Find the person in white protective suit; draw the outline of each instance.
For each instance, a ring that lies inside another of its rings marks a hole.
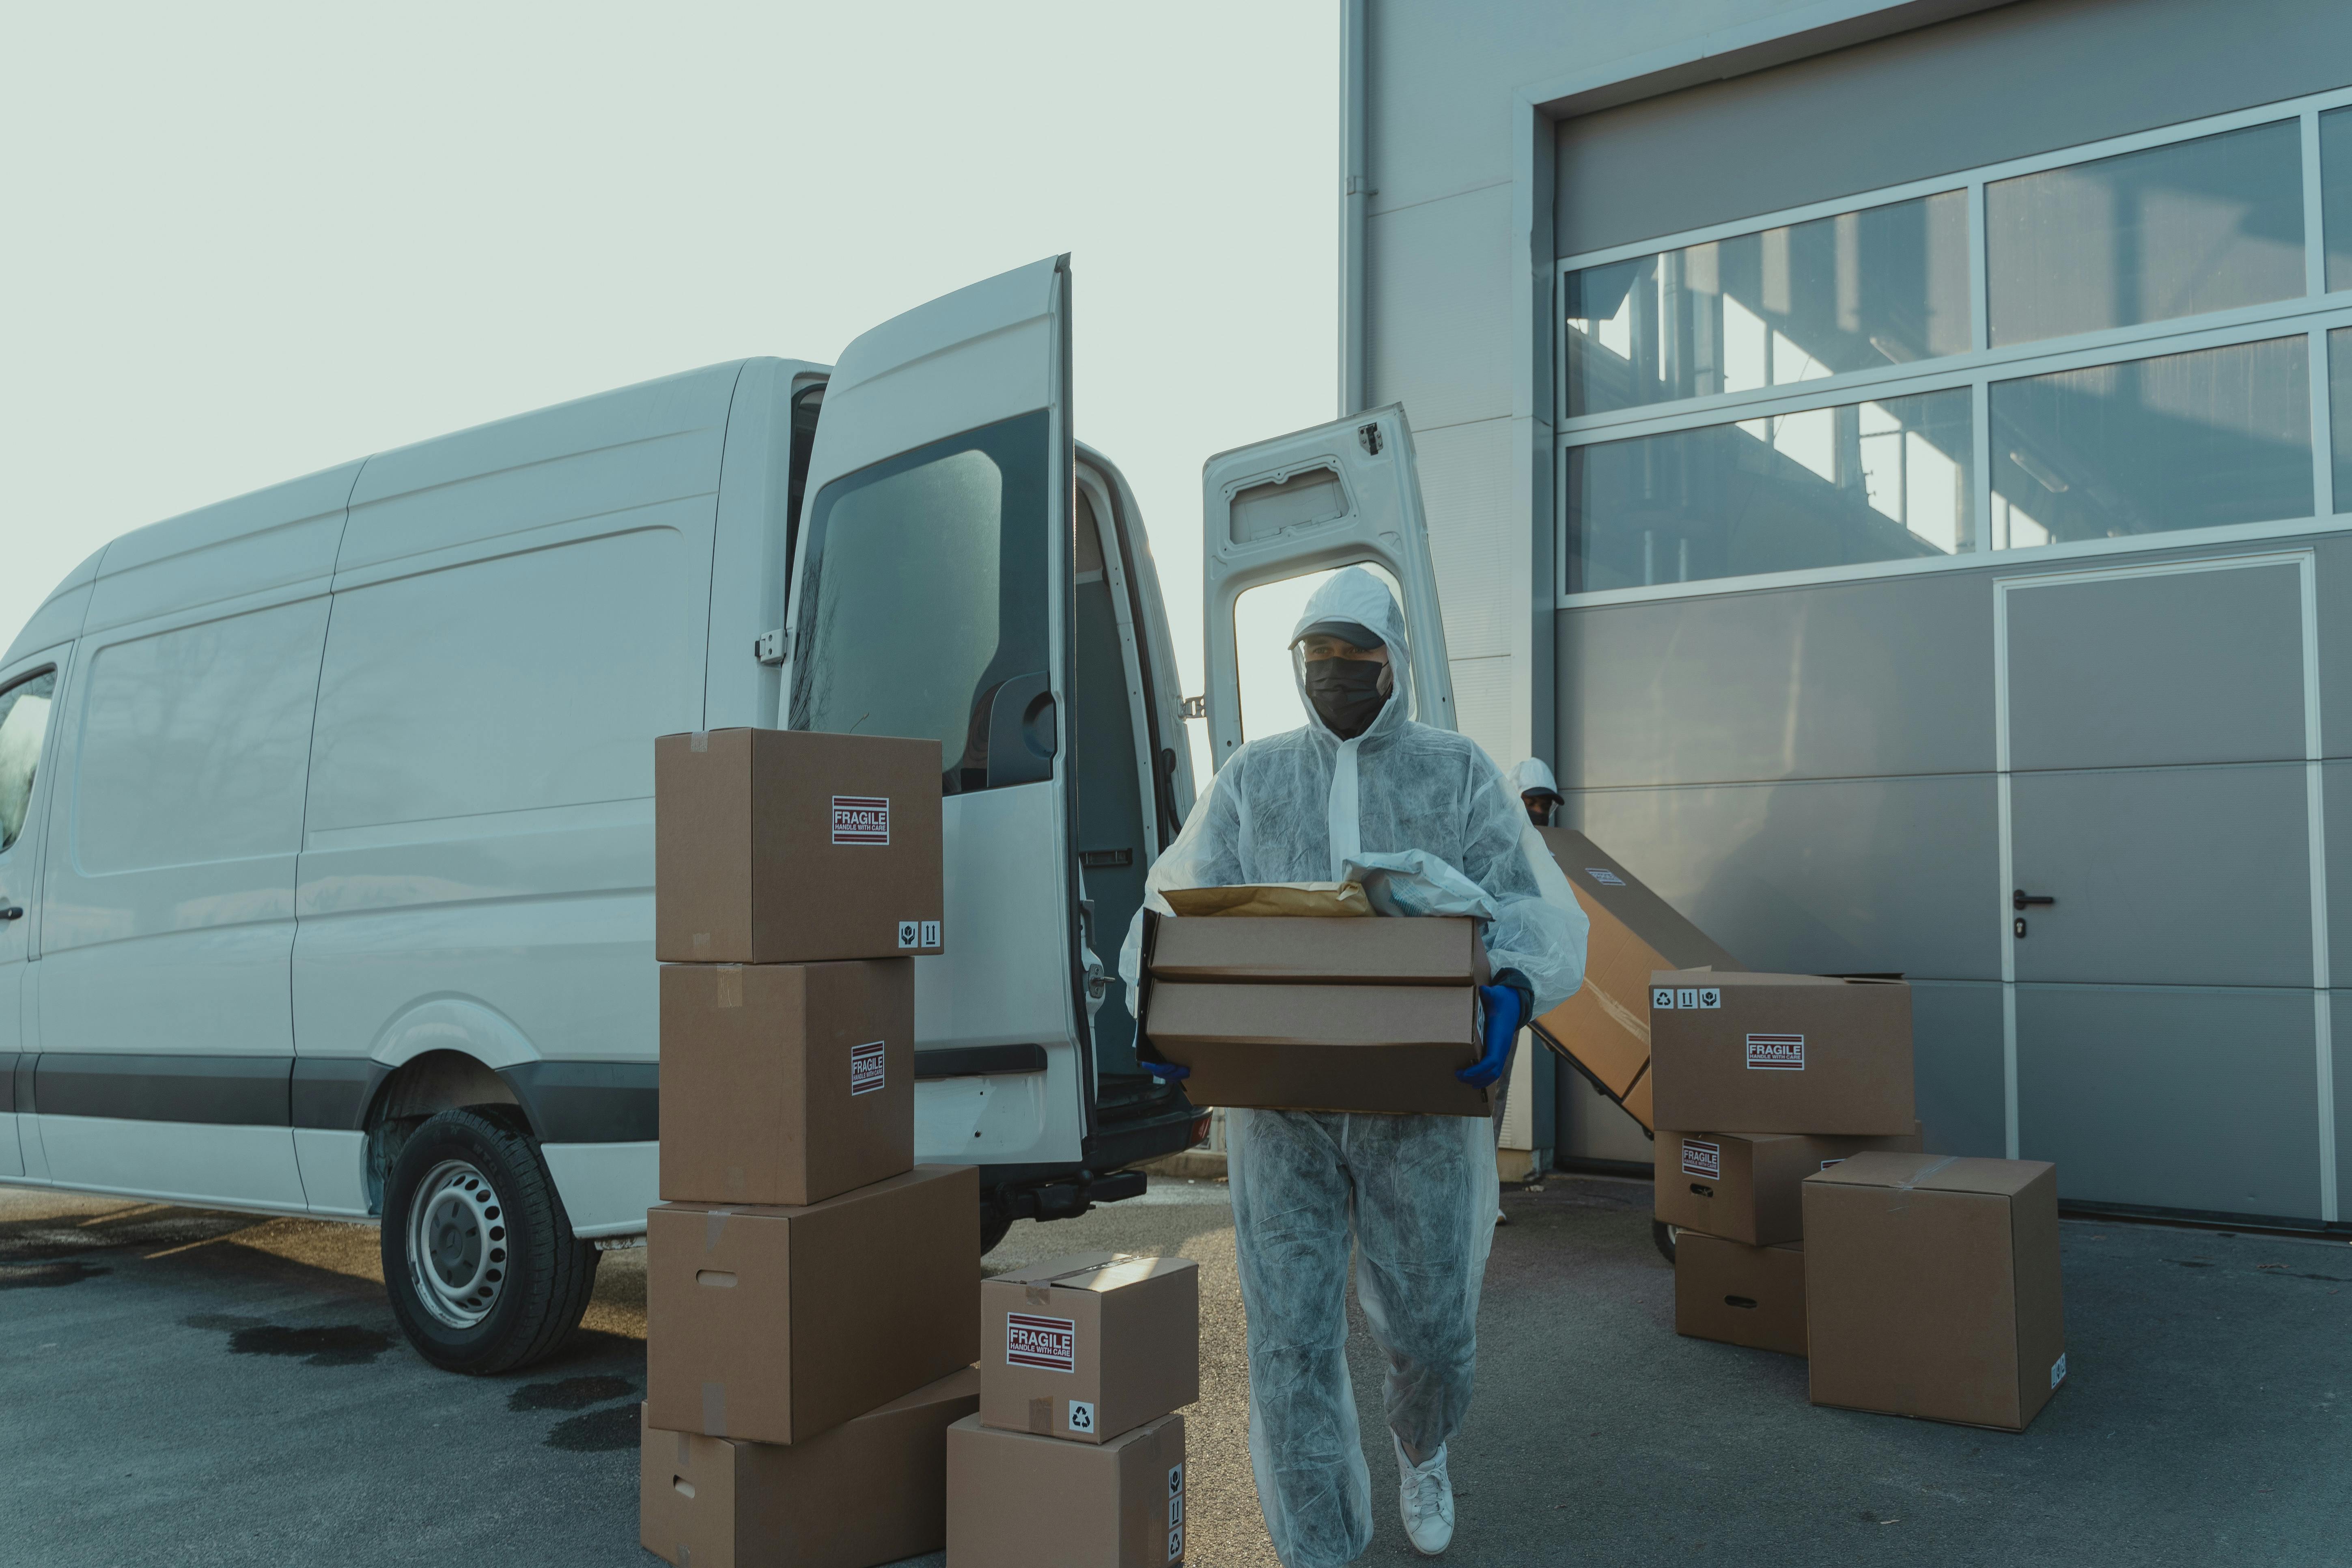
[[[1446,1447],[1472,1397],[1477,1307],[1499,1197],[1491,1125],[1486,1118],[1236,1110],[1228,1112],[1228,1171],[1247,1325],[1251,1455],[1271,1542],[1287,1568],[1335,1568],[1364,1552],[1373,1534],[1370,1484],[1344,1352],[1346,1289],[1352,1240],[1359,1298],[1388,1362],[1383,1406],[1400,1472],[1400,1507],[1409,1539],[1425,1555],[1444,1551],[1454,1529]],[[1293,634],[1292,660],[1309,720],[1304,728],[1249,742],[1231,756],[1149,878],[1146,907],[1167,914],[1166,889],[1339,879],[1351,859],[1434,858],[1443,879],[1494,910],[1481,928],[1496,984],[1484,992],[1486,1056],[1458,1076],[1482,1085],[1499,1076],[1520,1021],[1563,1001],[1581,984],[1587,921],[1498,768],[1473,741],[1408,720],[1410,669],[1403,618],[1389,590],[1362,568],[1347,568],[1316,590]],[[1140,912],[1121,952],[1121,975],[1134,994],[1140,953]],[[1166,1078],[1186,1069],[1147,1063]]]
[[[1512,769],[1507,776],[1510,785],[1518,795],[1533,825],[1539,827],[1553,826],[1557,811],[1564,801],[1550,768],[1538,759],[1530,757],[1522,761]]]

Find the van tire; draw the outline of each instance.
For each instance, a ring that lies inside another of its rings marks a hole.
[[[476,1375],[502,1373],[531,1364],[553,1352],[580,1322],[593,1289],[599,1256],[593,1244],[574,1238],[559,1194],[532,1139],[473,1109],[443,1110],[419,1125],[402,1148],[387,1180],[381,1236],[383,1271],[394,1317],[418,1354],[443,1370]]]
[[[1678,1228],[1665,1222],[1654,1219],[1652,1230],[1654,1244],[1665,1261],[1671,1266],[1677,1262]]]

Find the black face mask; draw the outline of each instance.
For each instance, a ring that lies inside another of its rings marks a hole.
[[[1372,660],[1333,658],[1305,662],[1305,684],[1307,696],[1320,720],[1342,741],[1353,739],[1369,728],[1388,700],[1377,688],[1386,666]]]

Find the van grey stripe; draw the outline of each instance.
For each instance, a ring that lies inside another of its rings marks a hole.
[[[34,1073],[37,1055],[26,1053],[15,1056],[13,1068],[9,1074],[11,1105],[16,1111],[28,1113],[36,1110],[34,1093]]]
[[[100,1117],[174,1122],[289,1127],[289,1083],[292,1058],[45,1052],[33,1058],[33,1100],[40,1114]]]
[[[601,1062],[539,1060],[498,1069],[520,1103],[532,1131],[544,1142],[654,1142],[659,1137],[657,1063],[652,1062]]]
[[[9,1113],[16,1110],[15,1081],[16,1065],[19,1059],[17,1052],[0,1053],[0,1113]]]
[[[367,1111],[378,1087],[392,1069],[370,1058],[301,1057],[295,1060],[290,1081],[290,1120],[296,1128],[358,1131],[364,1129]]]

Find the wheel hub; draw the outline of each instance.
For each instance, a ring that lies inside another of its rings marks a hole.
[[[507,1236],[501,1201],[485,1176],[470,1163],[452,1159],[436,1164],[419,1185],[408,1217],[408,1259],[416,1296],[427,1311],[446,1326],[463,1329],[477,1325],[496,1307],[507,1272]]]

